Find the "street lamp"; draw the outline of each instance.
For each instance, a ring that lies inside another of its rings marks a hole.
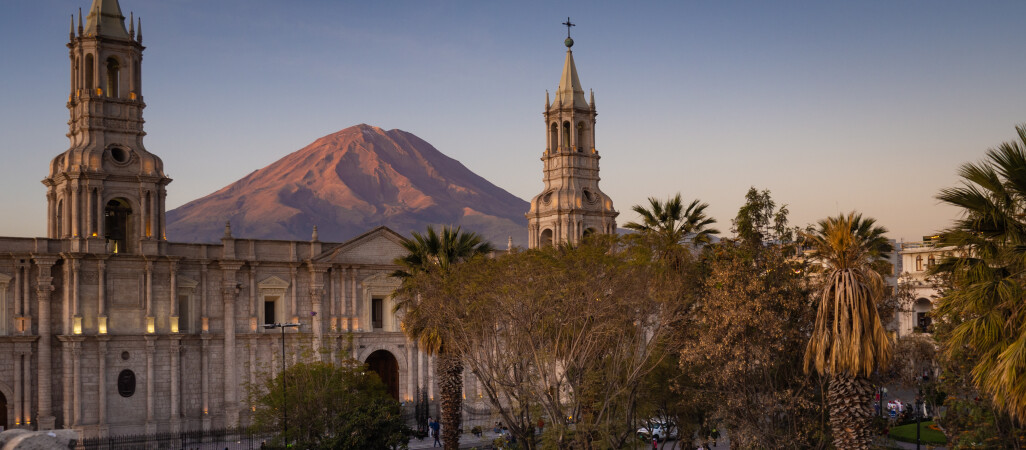
[[[283,399],[283,405],[282,409],[283,415],[283,426],[284,430],[283,435],[283,440],[287,440],[287,432],[288,428],[287,423],[287,406],[286,383],[285,370],[286,366],[285,355],[285,328],[295,328],[301,325],[298,323],[275,323],[273,324],[265,324],[263,328],[268,329],[281,328],[282,336],[282,377]],[[286,446],[288,446],[286,441]]]

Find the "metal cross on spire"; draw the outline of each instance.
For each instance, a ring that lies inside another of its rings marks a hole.
[[[576,25],[570,22],[570,18],[568,15],[567,21],[562,24],[566,26],[568,30],[568,40],[570,37],[570,27],[576,26]]]

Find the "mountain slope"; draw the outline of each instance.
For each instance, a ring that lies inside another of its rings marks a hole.
[[[326,136],[262,169],[258,170],[214,193],[167,212],[168,240],[183,242],[217,242],[223,234],[225,221],[231,221],[234,236],[241,238],[308,240],[316,224],[321,241],[340,242],[356,236],[376,226],[385,225],[404,235],[414,230],[423,231],[426,225],[455,224],[479,233],[503,248],[510,235],[516,243],[526,243],[526,220],[524,214],[529,208],[529,203],[497,187],[413,134],[398,130],[387,130],[361,124]]]

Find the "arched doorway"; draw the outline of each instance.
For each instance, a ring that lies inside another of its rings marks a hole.
[[[0,393],[0,431],[7,430],[11,428],[8,422],[8,409],[7,400],[3,393]]]
[[[131,207],[125,199],[117,198],[109,201],[106,205],[104,213],[104,229],[108,250],[113,253],[125,253],[129,251],[127,238],[130,234],[130,228],[131,224],[130,217],[132,213]]]
[[[385,350],[377,350],[369,355],[366,362],[370,370],[378,374],[390,395],[397,401],[399,400],[399,381],[398,364],[396,358],[389,352]]]
[[[553,233],[551,229],[546,229],[541,233],[540,240],[540,246],[553,246]]]

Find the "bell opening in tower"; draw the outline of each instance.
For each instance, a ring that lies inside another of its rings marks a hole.
[[[130,234],[130,230],[132,210],[127,201],[121,198],[117,198],[109,201],[106,205],[104,212],[104,227],[107,250],[111,253],[125,253],[129,252],[127,239]]]
[[[119,87],[120,65],[117,59],[113,57],[107,58],[107,88],[106,92],[108,97],[119,98]]]

